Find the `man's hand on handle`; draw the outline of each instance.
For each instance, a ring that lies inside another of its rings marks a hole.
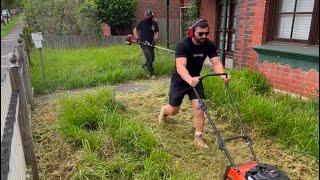
[[[227,76],[223,75],[221,76],[222,80],[224,80],[225,83],[229,83],[231,80],[231,76],[229,73]]]
[[[196,77],[192,77],[189,82],[188,82],[190,86],[195,87],[197,86],[200,81],[200,76]]]

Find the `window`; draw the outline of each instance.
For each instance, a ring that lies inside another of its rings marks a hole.
[[[299,43],[311,45],[319,45],[319,40],[318,29],[319,31],[318,18],[319,11],[318,2],[320,0],[280,0],[276,1],[271,1],[270,12],[269,28],[268,41],[281,41]]]
[[[237,1],[235,0],[230,0],[228,1],[227,14],[227,19],[226,38],[226,45],[225,43],[226,55],[229,56],[233,56],[233,53],[235,49],[235,39],[236,25],[237,5]],[[223,20],[223,10],[224,0],[219,0],[218,9],[218,21],[216,33],[216,38],[218,43],[218,51],[220,51],[222,47],[222,42],[223,34],[222,36]]]

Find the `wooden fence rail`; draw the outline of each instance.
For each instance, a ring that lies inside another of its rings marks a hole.
[[[127,36],[110,36],[106,37],[102,36],[76,36],[71,35],[67,36],[44,36],[43,41],[44,47],[51,48],[71,48],[90,47],[92,46],[97,47],[103,47],[115,44],[125,44],[125,37]]]
[[[35,154],[33,144],[31,126],[31,108],[33,105],[33,94],[28,71],[29,67],[28,59],[26,53],[26,48],[22,38],[18,38],[18,43],[13,52],[8,54],[8,59],[10,62],[9,73],[6,74],[4,81],[1,85],[1,179],[9,180],[14,179],[26,179],[28,176],[27,172],[29,167],[32,169],[32,179],[37,180],[39,179]]]

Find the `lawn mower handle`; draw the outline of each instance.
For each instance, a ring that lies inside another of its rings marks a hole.
[[[227,78],[228,78],[228,74],[226,73],[211,73],[213,74],[209,74],[202,76],[200,76],[199,80],[201,81],[203,79],[209,76],[220,76],[225,75],[226,77]]]
[[[214,134],[218,141],[219,148],[224,152],[228,159],[231,165],[232,166],[236,168],[234,169],[238,169],[237,166],[234,161],[230,154],[225,145],[224,145],[226,141],[229,141],[237,139],[241,139],[245,140],[246,144],[247,144],[252,155],[254,160],[258,163],[258,160],[255,153],[254,153],[252,145],[252,141],[246,133],[241,119],[240,114],[236,107],[234,98],[233,98],[230,87],[229,87],[228,83],[224,83],[231,100],[231,102],[233,106],[239,121],[240,128],[241,128],[242,135],[240,136],[225,139],[225,141],[221,136],[221,135],[214,122],[211,118],[211,116],[204,102],[200,97],[195,88],[193,86],[192,88],[196,95],[199,101],[200,108],[204,111],[207,117],[209,122],[213,128],[214,130]],[[200,81],[209,76],[220,76],[224,75],[228,78],[228,73],[215,73],[211,74],[208,74],[200,77],[199,79]]]

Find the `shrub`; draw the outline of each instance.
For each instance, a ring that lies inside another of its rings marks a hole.
[[[116,35],[122,34],[122,35],[126,34],[131,33],[131,29],[133,21],[135,17],[135,15],[137,4],[137,0],[116,0],[118,1],[110,0],[96,0],[97,7],[97,11],[96,13],[99,21],[104,22],[110,25],[111,26],[112,34],[118,34]]]
[[[31,1],[24,1],[24,8],[27,24],[29,24],[34,31],[41,31],[45,35],[49,34],[54,35],[94,35],[101,32],[99,23],[97,21],[94,16],[95,10],[95,6],[93,0],[85,0],[81,1],[73,0],[46,1],[38,0],[33,0]]]

